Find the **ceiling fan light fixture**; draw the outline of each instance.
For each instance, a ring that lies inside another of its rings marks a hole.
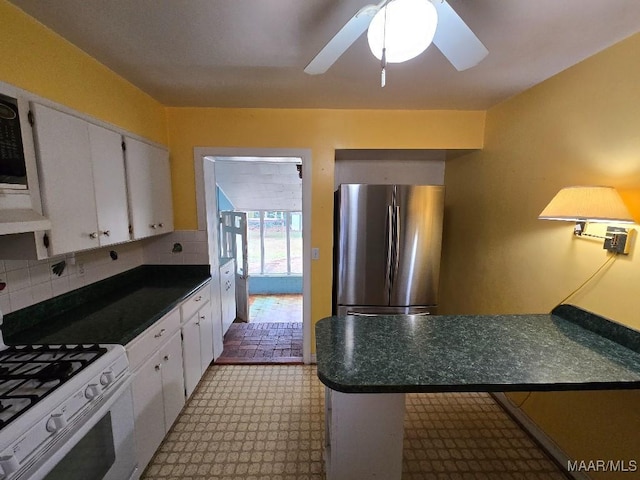
[[[367,33],[370,50],[376,58],[382,60],[383,44],[386,49],[386,63],[400,63],[414,58],[426,50],[433,40],[437,24],[437,12],[430,0],[392,0],[377,12],[371,21]]]

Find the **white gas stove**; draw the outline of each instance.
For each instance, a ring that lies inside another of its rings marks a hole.
[[[128,479],[137,477],[133,444],[133,415],[130,385],[131,379],[127,357],[124,348],[119,345],[28,345],[8,347],[0,352],[0,480],[45,479]]]

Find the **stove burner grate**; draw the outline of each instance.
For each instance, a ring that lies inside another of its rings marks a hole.
[[[72,378],[105,353],[107,349],[96,344],[91,345],[58,345],[54,346],[42,345],[14,346],[0,352],[0,430],[68,380]]]

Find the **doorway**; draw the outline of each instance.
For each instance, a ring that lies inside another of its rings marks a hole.
[[[298,308],[301,312],[301,321],[295,326],[293,322],[283,321],[283,316],[277,315],[277,321],[264,323],[260,321],[251,322],[252,304],[258,313],[260,309],[257,297],[253,300],[250,293],[248,299],[248,322],[243,326],[251,326],[254,330],[252,337],[266,336],[257,330],[266,330],[269,323],[276,325],[272,337],[286,337],[285,332],[293,338],[297,336],[301,351],[294,348],[282,348],[280,357],[293,357],[292,352],[305,363],[311,363],[310,326],[310,269],[311,249],[309,236],[302,233],[310,231],[310,202],[311,196],[309,175],[305,176],[305,172],[310,170],[311,155],[309,150],[287,149],[240,149],[218,148],[195,148],[196,192],[198,200],[198,219],[199,229],[207,228],[209,240],[209,256],[211,260],[212,277],[216,276],[220,258],[218,238],[218,202],[222,203],[215,186],[220,166],[234,162],[250,166],[255,177],[259,165],[278,166],[285,177],[292,169],[301,179],[301,194],[298,220],[292,219],[290,212],[297,210],[292,207],[291,199],[286,199],[286,209],[264,203],[265,195],[258,187],[250,190],[262,200],[261,209],[271,213],[266,216],[272,224],[289,222],[289,228],[295,222],[299,229],[302,270],[299,280],[301,291],[297,293]],[[261,256],[263,264],[274,261],[263,250]],[[290,249],[285,262],[291,268]],[[270,295],[259,294],[263,301]],[[251,268],[249,268],[249,286],[251,283]],[[288,243],[286,249],[293,248]],[[227,334],[227,339],[234,336]],[[265,343],[272,339],[265,338]],[[273,212],[289,212],[285,214]],[[272,305],[276,304],[271,298]],[[283,263],[281,258],[278,263]],[[229,329],[229,333],[234,324]]]

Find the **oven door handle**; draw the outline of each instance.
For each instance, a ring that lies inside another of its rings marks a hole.
[[[80,415],[68,423],[60,432],[52,443],[49,452],[54,452],[30,462],[17,471],[17,478],[27,478],[31,480],[42,480],[69,452],[104,416],[121,397],[127,394],[131,395],[131,385],[134,377],[130,373],[124,378],[120,379],[109,388],[108,393]]]

